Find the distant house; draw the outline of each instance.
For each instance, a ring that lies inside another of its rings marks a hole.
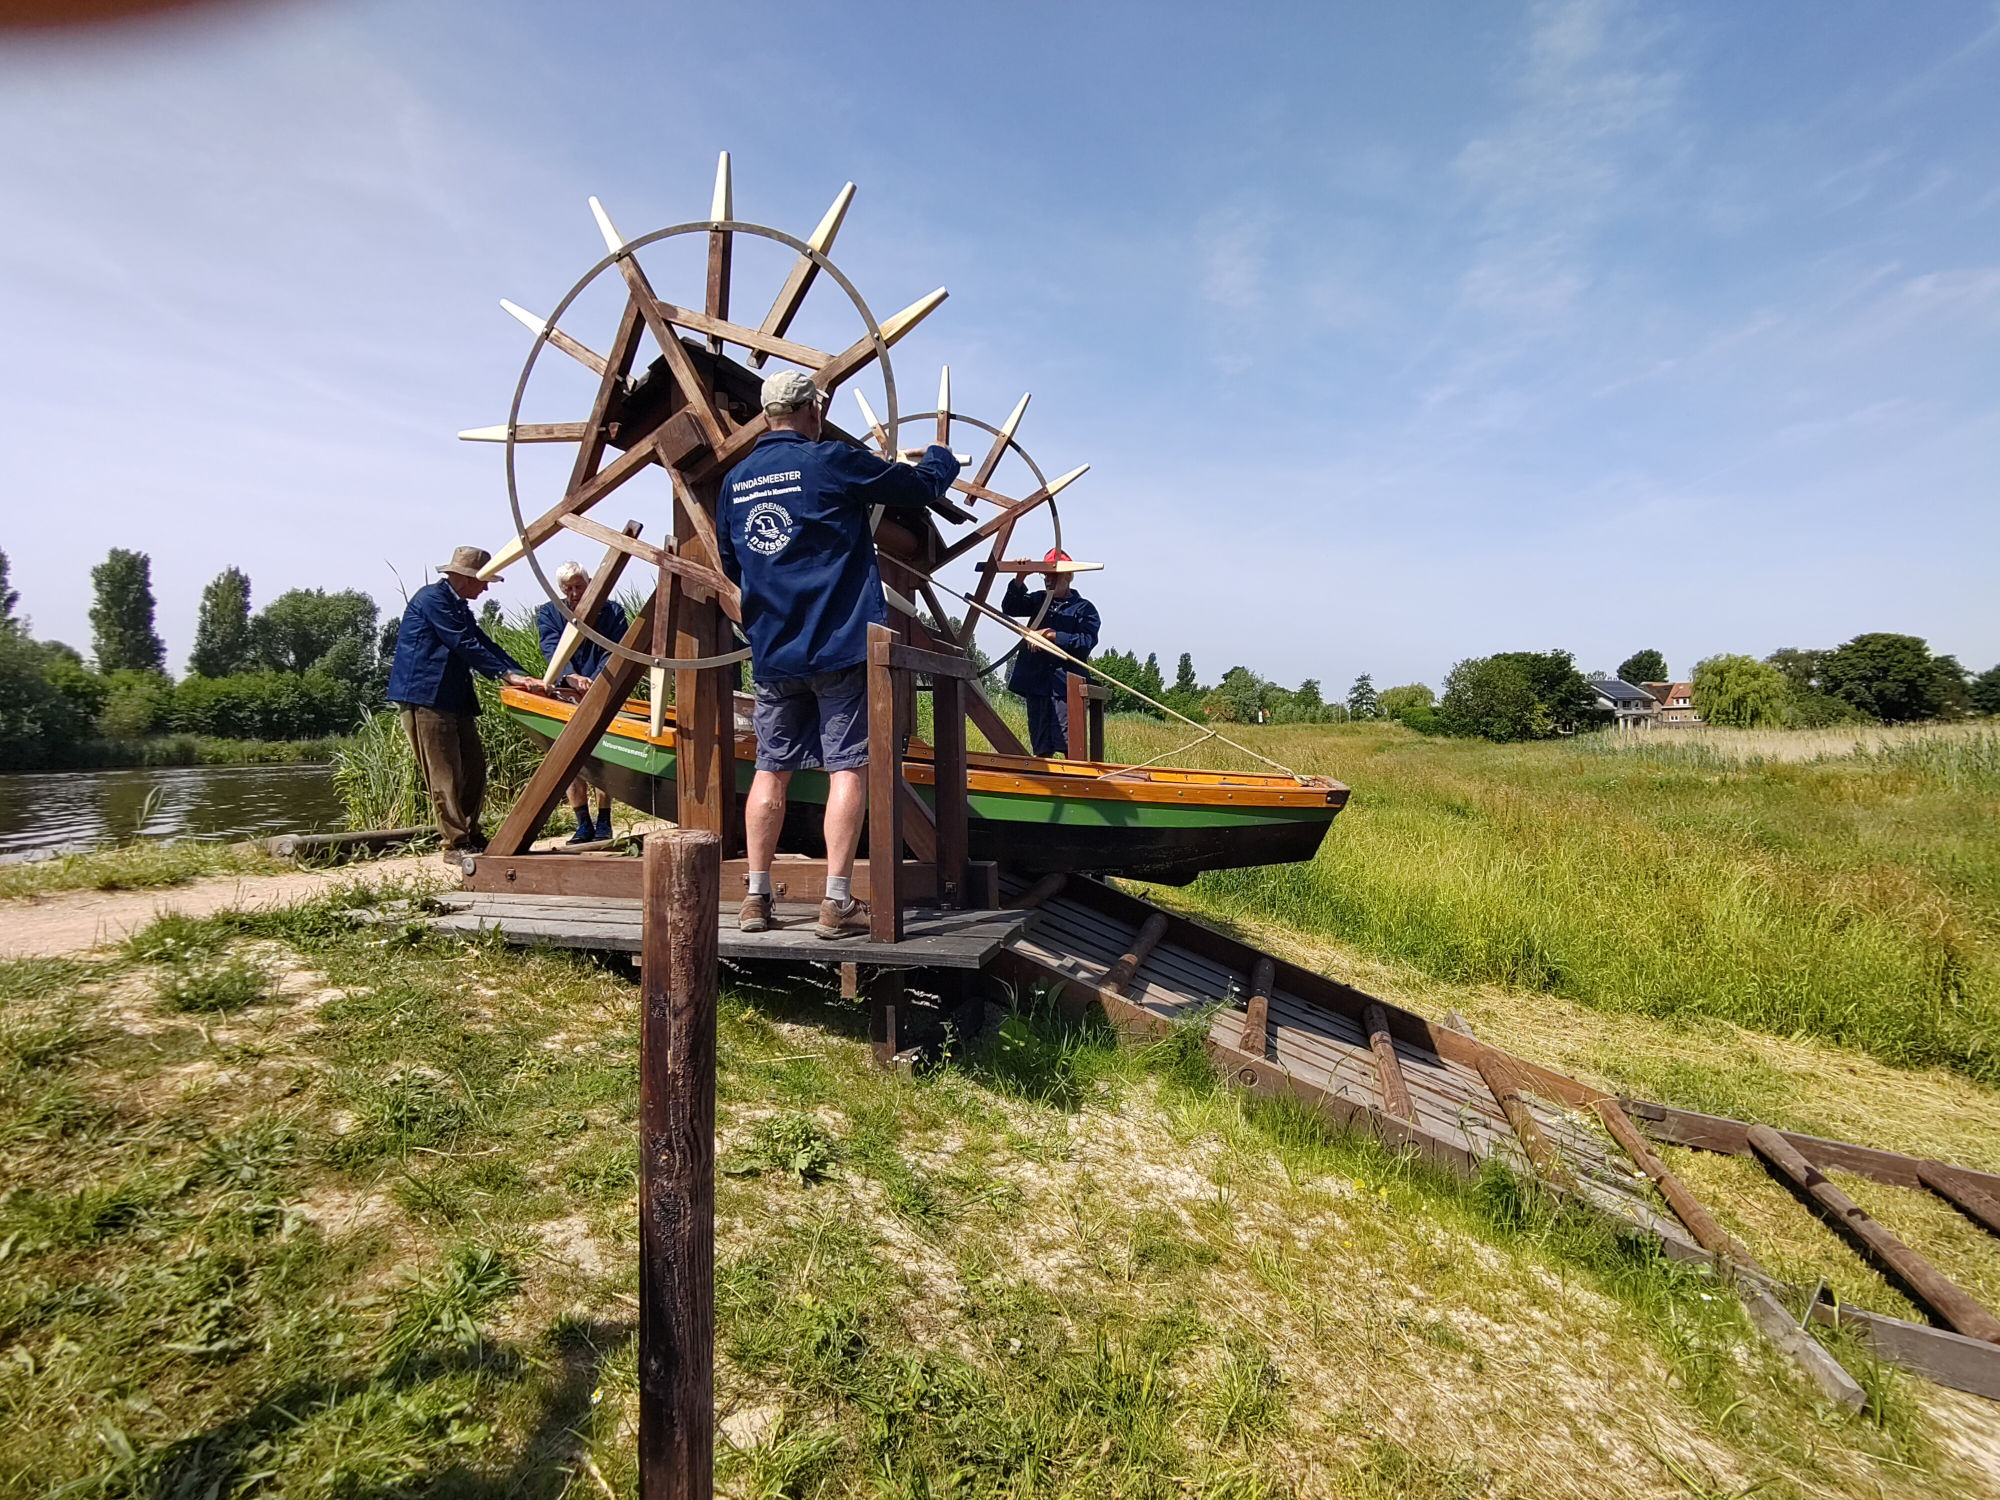
[[[1642,687],[1632,685],[1616,678],[1590,679],[1589,685],[1595,693],[1600,707],[1610,711],[1618,728],[1643,728],[1652,726],[1661,711],[1659,701]]]
[[[1647,682],[1641,685],[1659,704],[1658,722],[1666,725],[1702,723],[1702,717],[1693,704],[1691,682],[1665,683]]]

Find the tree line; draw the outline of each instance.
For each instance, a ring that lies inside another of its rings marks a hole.
[[[177,680],[167,671],[166,648],[156,629],[150,558],[144,553],[115,547],[92,571],[91,658],[64,642],[35,640],[29,621],[20,616],[6,556],[0,552],[0,769],[34,769],[117,760],[117,746],[169,734],[266,741],[312,739],[348,733],[383,698],[399,618],[378,629],[380,611],[371,597],[357,590],[291,589],[253,612],[250,579],[240,568],[227,567],[202,590],[195,641],[183,675]]]

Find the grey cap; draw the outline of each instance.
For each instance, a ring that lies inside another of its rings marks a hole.
[[[762,407],[767,415],[782,416],[824,399],[809,375],[799,371],[781,371],[768,376],[763,382],[761,391]]]

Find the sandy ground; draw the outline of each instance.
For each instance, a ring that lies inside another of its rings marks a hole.
[[[223,910],[279,907],[305,899],[333,885],[362,881],[372,882],[419,874],[445,882],[453,877],[434,852],[327,870],[302,870],[267,876],[222,876],[199,879],[178,886],[136,891],[74,891],[0,902],[0,959],[61,956],[115,943],[163,913],[171,911],[202,917]]]

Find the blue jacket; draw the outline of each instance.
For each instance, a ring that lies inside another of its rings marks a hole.
[[[523,669],[479,627],[467,603],[442,578],[413,593],[402,618],[386,697],[398,705],[429,707],[445,712],[478,713],[478,705],[471,678],[471,669],[493,678]]]
[[[1086,661],[1098,642],[1101,626],[1098,610],[1072,588],[1071,593],[1053,600],[1037,628],[1051,630],[1054,644]],[[1022,697],[1066,695],[1068,670],[1061,661],[1022,642],[1010,674],[1009,689]],[[1045,588],[1029,591],[1020,575],[1011,577],[1003,598],[1003,613],[1032,621],[1047,595]]]
[[[868,625],[889,621],[868,520],[871,506],[919,507],[944,496],[960,468],[950,451],[933,445],[916,466],[891,463],[846,443],[811,441],[782,429],[761,438],[749,456],[726,475],[718,499],[717,534],[724,572],[741,587],[743,623],[758,681],[777,681],[841,670],[866,661]]]
[[[552,600],[539,605],[535,617],[541,648],[545,661],[553,658],[567,621],[560,607]],[[586,637],[581,640],[566,671],[594,680],[610,658],[610,653]],[[592,624],[599,633],[613,640],[621,640],[630,626],[626,613],[615,600],[605,600]]]

